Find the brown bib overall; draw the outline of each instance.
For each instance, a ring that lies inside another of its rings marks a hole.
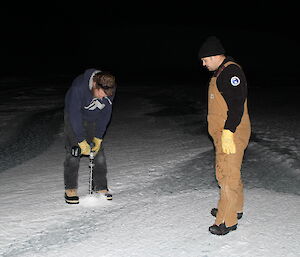
[[[243,211],[244,198],[243,193],[243,186],[240,172],[245,148],[247,147],[250,138],[251,128],[247,105],[247,100],[245,101],[244,108],[244,112],[241,121],[234,134],[234,141],[236,145],[236,154],[226,154],[222,152],[221,136],[227,116],[228,107],[223,97],[219,91],[216,84],[217,77],[222,71],[215,77],[212,77],[210,81],[208,93],[208,130],[214,142],[216,157],[215,162],[216,176],[220,189],[220,198],[218,204],[218,210],[215,224],[219,225],[224,222],[227,227],[237,224],[237,213]],[[238,65],[233,62],[227,62],[224,66],[226,67],[231,64]]]

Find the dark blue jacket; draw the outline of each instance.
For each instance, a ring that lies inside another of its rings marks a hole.
[[[95,69],[87,69],[85,72],[74,79],[71,86],[67,92],[65,98],[65,111],[78,142],[82,142],[86,137],[85,131],[83,125],[83,121],[85,120],[89,122],[96,122],[96,128],[95,137],[102,138],[106,130],[108,124],[110,120],[112,112],[113,97],[106,97],[101,100],[93,97],[91,90],[91,78],[97,70]]]

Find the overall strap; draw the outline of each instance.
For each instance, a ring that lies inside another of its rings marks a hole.
[[[240,68],[242,67],[238,64],[232,61],[229,61],[227,62],[221,66],[217,72],[214,77],[215,77],[217,78],[226,67],[232,64],[236,65]]]

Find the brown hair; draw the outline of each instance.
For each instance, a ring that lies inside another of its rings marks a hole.
[[[103,89],[105,93],[109,96],[111,96],[115,94],[117,84],[116,86],[116,83],[115,78],[111,73],[104,71],[105,72],[100,72],[96,73],[93,77],[93,81],[96,82],[96,88],[99,89],[99,88]]]

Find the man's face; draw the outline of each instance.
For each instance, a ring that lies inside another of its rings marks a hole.
[[[209,56],[211,57],[207,57],[201,58],[202,64],[205,67],[210,71],[214,71],[217,70],[218,66],[219,66],[219,62],[218,61],[215,57],[216,56]]]
[[[92,93],[95,98],[99,98],[101,99],[107,96],[103,89],[102,88],[98,88],[94,87],[93,86]]]

